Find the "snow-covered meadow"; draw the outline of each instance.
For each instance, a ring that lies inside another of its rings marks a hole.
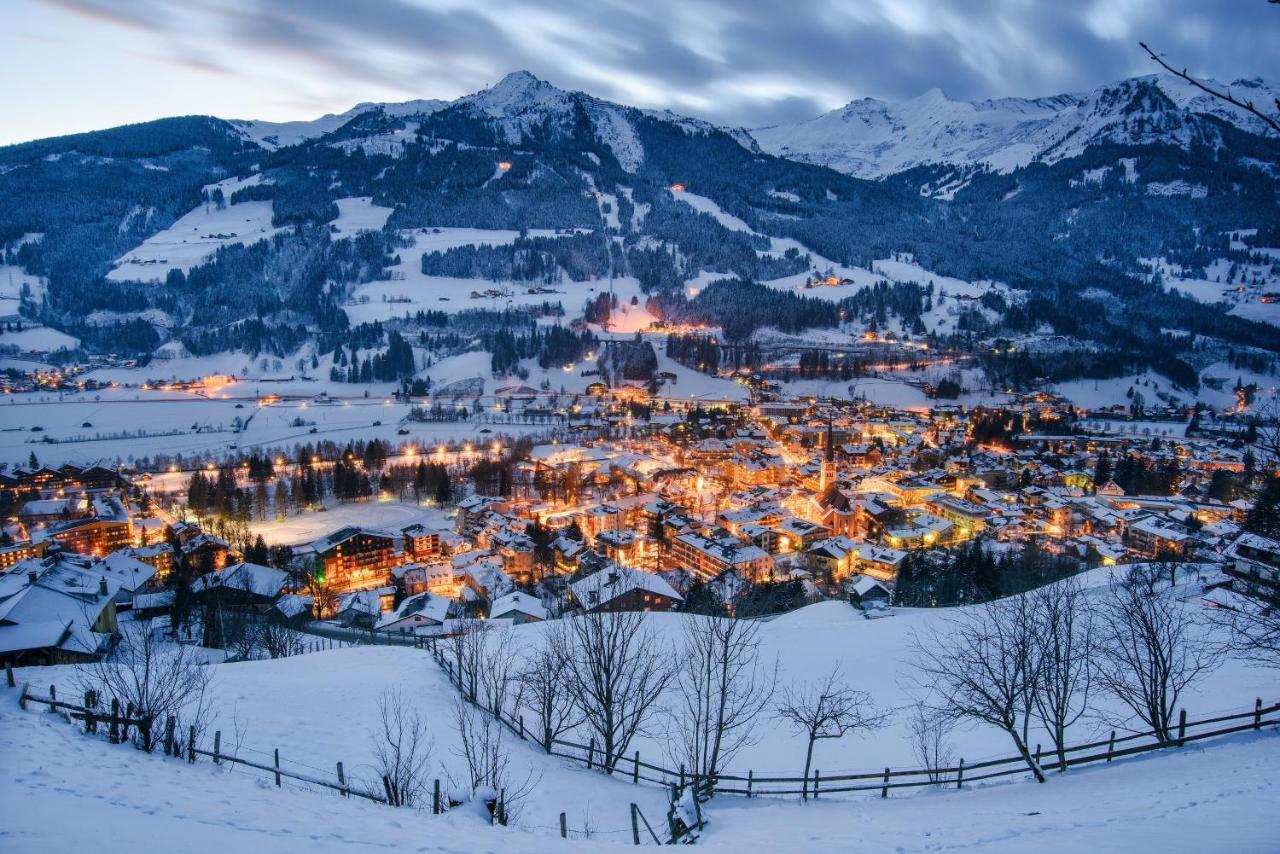
[[[595,828],[587,848],[630,843],[628,804],[635,802],[650,821],[662,822],[667,792],[620,774],[611,778],[543,753],[506,732],[514,780],[537,779],[512,828],[488,828],[468,809],[438,818],[345,801],[328,792],[303,792],[295,782],[276,791],[267,774],[200,763],[194,768],[86,738],[53,715],[17,711],[10,691],[0,695],[0,739],[12,769],[0,786],[6,803],[20,805],[4,828],[17,852],[84,841],[89,820],[67,825],[52,820],[58,810],[76,809],[82,817],[110,807],[137,816],[137,822],[111,821],[113,845],[171,836],[195,819],[202,830],[185,848],[211,851],[235,841],[317,851],[410,844],[423,850],[560,850],[575,843],[558,839],[558,814],[565,811],[570,829]],[[922,852],[944,846],[1003,851],[1145,850],[1262,852],[1275,849],[1270,807],[1280,748],[1274,726],[1262,730],[1051,775],[1044,786],[1018,777],[954,790],[907,790],[882,801],[873,795],[835,796],[802,805],[795,799],[718,797],[705,806],[709,822],[701,845],[724,851],[845,850],[852,846]],[[363,647],[305,654],[282,660],[213,665],[211,728],[223,731],[223,748],[266,763],[278,747],[284,768],[329,777],[336,761],[343,761],[350,777],[366,782],[371,772],[378,699],[387,688],[398,690],[428,724],[434,740],[432,776],[457,772],[459,744],[452,716],[456,692],[427,653],[402,647]],[[828,601],[760,624],[762,660],[778,663],[781,684],[817,679],[837,666],[847,684],[870,693],[876,704],[894,714],[889,723],[867,735],[820,743],[815,762],[824,775],[916,765],[906,739],[906,720],[926,689],[915,682],[909,654],[911,635],[941,627],[956,611],[907,609],[888,619],[868,621],[846,604]],[[1196,686],[1184,703],[1192,719],[1280,700],[1277,674],[1230,661]],[[732,761],[732,769],[797,776],[803,763],[804,741],[765,710],[756,722],[756,741]],[[970,762],[1011,753],[1006,737],[993,730],[961,727],[952,736],[956,753]],[[678,652],[686,616],[656,613],[645,618],[650,643]],[[18,681],[70,691],[75,677],[68,667],[18,669]],[[659,717],[636,746],[645,760],[668,765],[666,720]],[[523,655],[536,646],[544,624],[491,630],[512,633],[510,648]],[[1073,743],[1093,737],[1113,725],[1090,719],[1071,730]],[[1084,578],[1096,595],[1105,589],[1109,573],[1098,569]],[[1193,595],[1184,604],[1192,612],[1203,607]]]

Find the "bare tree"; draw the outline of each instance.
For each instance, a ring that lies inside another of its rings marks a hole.
[[[464,762],[464,775],[461,781],[450,779],[451,788],[465,788],[472,797],[481,797],[493,804],[495,820],[505,823],[516,816],[520,804],[542,778],[531,770],[521,782],[513,782],[510,771],[510,753],[504,746],[504,726],[486,711],[468,702],[461,696],[454,700],[454,720],[459,732],[459,747],[451,751]]]
[[[839,739],[852,732],[872,729],[883,724],[888,718],[887,714],[876,709],[868,693],[847,687],[836,667],[820,682],[795,684],[786,690],[776,708],[777,714],[807,738],[807,744],[802,797],[807,800],[809,789],[808,785],[815,745],[818,740]]]
[[[1095,648],[1098,664],[1098,684],[1122,702],[1163,743],[1173,742],[1173,721],[1182,692],[1198,678],[1216,666],[1216,654],[1197,633],[1197,623],[1168,589],[1162,589],[1162,574],[1156,566],[1134,565],[1128,574],[1113,581],[1108,596],[1100,606]]]
[[[953,720],[922,705],[917,705],[908,724],[908,736],[914,755],[932,783],[946,784],[951,777],[944,769],[953,767],[957,758],[949,738]]]
[[[258,622],[256,629],[257,642],[260,649],[271,659],[285,658],[300,654],[304,648],[304,642],[301,634],[286,624],[268,618],[264,618]]]
[[[552,750],[554,740],[583,723],[583,716],[577,708],[559,652],[567,647],[563,635],[566,630],[565,620],[550,623],[539,647],[528,657],[518,677],[520,707],[531,709],[535,723],[535,737],[549,754]]]
[[[471,703],[477,703],[480,698],[480,676],[484,663],[484,646],[481,637],[486,628],[482,620],[468,618],[459,620],[454,634],[446,640],[445,651],[452,664],[463,697]]]
[[[415,806],[423,801],[434,744],[429,725],[416,708],[407,701],[398,687],[383,692],[379,699],[379,714],[380,726],[372,736],[376,771],[384,781],[392,806]]]
[[[1029,597],[1015,596],[962,610],[958,616],[913,641],[920,685],[931,692],[935,710],[952,718],[977,720],[999,728],[1011,738],[1016,749],[1038,781],[1044,782],[1044,775],[1028,747],[1028,732],[1041,671],[1035,619]]]
[[[674,678],[673,653],[654,636],[641,612],[615,612],[593,611],[568,619],[557,654],[562,664],[574,703],[597,740],[603,759],[602,765],[611,772],[637,734],[647,731],[659,699]]]
[[[1029,594],[1039,649],[1040,676],[1033,695],[1036,712],[1054,745],[1060,772],[1066,771],[1067,730],[1088,711],[1094,673],[1092,658],[1093,623],[1091,605],[1077,575],[1060,582],[1041,587]]]
[[[175,729],[180,732],[193,725],[198,736],[205,729],[210,711],[209,688],[211,673],[198,657],[194,647],[161,640],[144,625],[125,626],[115,650],[101,659],[81,666],[77,670],[78,683],[86,690],[94,690],[99,697],[119,699],[122,709],[132,707],[134,715],[149,722],[137,729],[136,744],[149,753],[160,740],[159,724],[171,715],[176,720]]]
[[[673,708],[668,710],[672,731],[669,743],[676,759],[711,790],[715,779],[743,747],[752,743],[755,725],[771,701],[776,685],[777,665],[763,666],[760,661],[759,622],[692,615],[685,623],[682,657],[675,684],[677,691]]]
[[[513,669],[516,658],[512,633],[504,628],[495,627],[490,624],[481,623],[484,629],[473,633],[478,672],[475,681],[479,687],[477,702],[482,702],[485,708],[500,714],[510,687],[515,678]]]
[[[1259,667],[1280,668],[1280,608],[1260,603],[1250,603],[1249,606],[1238,608],[1218,608],[1210,611],[1210,620],[1228,633],[1224,651]]]

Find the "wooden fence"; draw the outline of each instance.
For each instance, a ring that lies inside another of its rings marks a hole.
[[[498,703],[488,711],[520,737],[533,740],[551,755],[583,764],[586,768],[603,770],[636,783],[643,782],[682,789],[691,784],[702,799],[719,793],[748,797],[771,796],[820,796],[861,792],[877,792],[886,799],[890,790],[964,785],[1004,777],[1031,774],[1027,762],[1018,756],[993,759],[967,764],[961,758],[955,767],[906,769],[824,775],[816,769],[811,776],[756,775],[754,771],[721,773],[713,778],[688,773],[683,766],[675,770],[643,760],[638,750],[627,756],[605,757],[592,738],[587,745],[554,738],[549,749],[525,726],[522,714],[506,712]],[[1112,760],[1233,733],[1260,730],[1263,726],[1280,724],[1280,702],[1265,707],[1259,697],[1251,710],[1197,720],[1187,720],[1185,709],[1180,712],[1176,738],[1163,743],[1150,731],[1119,735],[1113,729],[1108,739],[1069,746],[1064,751],[1067,768]],[[434,640],[426,647],[460,693],[464,693],[461,681],[450,662]],[[1058,767],[1057,755],[1052,750],[1043,754],[1046,766]],[[1041,744],[1035,750],[1037,765],[1042,758]],[[1146,743],[1135,743],[1145,739],[1155,739]]]
[[[388,776],[381,776],[382,792],[371,791],[349,778],[341,761],[336,763],[334,778],[300,772],[283,766],[278,748],[271,751],[271,763],[256,761],[222,750],[222,731],[214,732],[211,749],[199,746],[194,725],[185,733],[176,732],[176,719],[168,716],[154,743],[162,748],[164,756],[178,759],[187,764],[194,764],[200,756],[219,764],[238,765],[272,775],[277,788],[287,779],[336,792],[343,797],[356,797],[384,805],[407,806],[405,798]],[[85,734],[97,734],[105,729],[112,744],[128,742],[131,730],[150,737],[153,718],[137,715],[131,704],[122,712],[119,700],[113,698],[109,711],[99,710],[100,698],[92,691],[87,691],[80,705],[58,699],[56,686],[50,686],[47,696],[32,693],[30,684],[23,684],[18,705],[25,711],[31,703],[43,705],[52,713],[61,713],[73,721],[83,721]],[[658,844],[662,844],[635,803],[630,805],[631,830],[604,831],[607,833],[630,833],[636,845],[645,844],[651,839]],[[449,801],[439,779],[435,779],[432,786],[431,813],[438,815],[457,805]],[[491,806],[496,822],[507,824],[507,811],[503,794]],[[570,839],[572,832],[568,827],[565,813],[560,813],[559,836]],[[10,686],[14,686],[10,668],[7,675]],[[647,830],[647,836],[639,833],[642,826]]]

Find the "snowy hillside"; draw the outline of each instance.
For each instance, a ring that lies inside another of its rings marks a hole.
[[[146,839],[183,837],[183,850],[220,851],[233,844],[312,852],[411,845],[419,850],[544,851],[577,847],[558,838],[558,814],[565,812],[570,830],[594,829],[582,851],[629,843],[628,805],[635,802],[650,822],[663,822],[666,789],[585,770],[508,734],[512,780],[535,779],[511,828],[488,827],[471,806],[437,817],[366,804],[288,781],[277,790],[266,773],[200,761],[194,767],[86,737],[58,717],[16,707],[16,691],[0,691],[0,749],[8,759],[0,795],[12,808],[2,829],[8,851],[81,849],[103,825],[112,827],[108,850],[130,850]],[[834,795],[803,805],[793,798],[717,796],[703,807],[709,823],[702,841],[712,851],[846,850],[857,843],[871,850],[926,851],[946,846],[994,851],[1220,850],[1224,838],[1236,852],[1273,851],[1269,812],[1280,749],[1274,726],[1051,775],[1043,786],[1022,775],[956,789],[895,790],[886,801],[869,793]],[[275,748],[285,770],[329,779],[339,759],[357,786],[370,783],[380,692],[395,685],[428,727],[434,745],[427,778],[457,774],[461,741],[453,719],[454,688],[426,652],[404,647],[362,647],[236,664],[212,664],[210,731],[221,730],[225,752],[269,764]],[[832,601],[802,609],[760,625],[761,661],[778,661],[780,684],[819,679],[837,665],[848,684],[867,691],[891,721],[870,732],[821,742],[817,754],[824,774],[914,765],[907,724],[923,690],[913,679],[911,637],[940,628],[957,613],[950,609],[905,610],[890,619],[867,620],[846,603]],[[1251,707],[1253,697],[1275,698],[1275,673],[1228,662],[1198,683],[1184,699],[1191,720]],[[752,740],[733,760],[733,769],[750,768],[760,777],[797,774],[804,752],[804,737],[779,723],[771,708],[762,712]],[[961,725],[949,738],[968,763],[1009,753],[1008,739],[990,726]],[[649,614],[644,621],[650,640],[680,658],[686,614]],[[16,678],[42,693],[53,683],[60,697],[74,696],[75,670],[63,667],[17,669]],[[633,746],[652,762],[670,762],[665,717]],[[549,623],[504,629],[518,657],[536,648]],[[1103,738],[1110,724],[1088,715],[1068,730],[1072,742]],[[1096,570],[1083,578],[1092,595],[1103,595],[1109,570]],[[1100,695],[1090,701],[1097,712],[1116,711],[1115,701]],[[1203,609],[1196,592],[1184,604],[1189,612]],[[69,824],[56,818],[74,812],[81,820]]]
[[[1203,118],[1208,115],[1252,133],[1260,133],[1262,123],[1170,75],[1152,75],[1118,82],[1089,92],[1031,99],[1017,98],[956,102],[936,88],[914,99],[896,104],[866,97],[806,122],[760,128],[750,131],[762,148],[769,153],[830,167],[859,177],[879,178],[923,164],[984,165],[1005,173],[1036,160],[1055,161],[1079,154],[1093,143],[1106,142],[1141,144],[1160,139],[1186,146],[1199,134],[1213,132]],[[1275,87],[1260,80],[1235,81],[1229,88],[1239,97],[1266,104],[1274,100]]]

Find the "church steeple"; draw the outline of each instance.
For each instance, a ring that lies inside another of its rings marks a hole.
[[[832,417],[828,415],[825,442],[824,457],[821,463],[819,489],[824,492],[836,482],[836,475],[832,421]]]

